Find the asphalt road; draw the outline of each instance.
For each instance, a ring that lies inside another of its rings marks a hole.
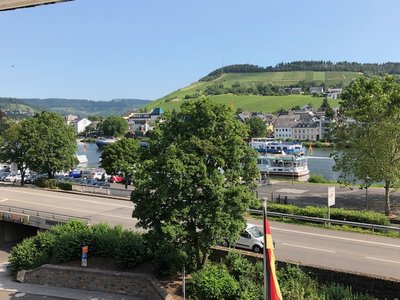
[[[344,232],[275,222],[271,222],[272,235],[276,243],[276,255],[277,259],[303,263],[312,265],[395,278],[400,280],[400,239]],[[135,228],[136,221],[131,216],[133,206],[130,201],[119,200],[94,196],[80,195],[26,188],[0,186],[0,204],[43,211],[65,214],[73,216],[90,218],[92,223],[106,222],[110,224],[120,224],[127,228]],[[259,219],[253,222],[261,224]],[[288,187],[280,187],[281,190]]]

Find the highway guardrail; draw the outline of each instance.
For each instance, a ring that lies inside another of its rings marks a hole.
[[[17,207],[10,206],[0,205],[0,211],[4,211],[12,213],[18,213],[45,219],[50,220],[62,222],[66,222],[72,220],[78,220],[90,225],[91,220],[89,219],[91,218],[73,216],[67,215],[48,212],[36,210]]]

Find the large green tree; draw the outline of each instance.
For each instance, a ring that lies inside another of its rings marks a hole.
[[[252,117],[248,119],[247,118],[246,123],[250,129],[249,133],[249,137],[265,137],[267,132],[267,128],[265,122],[261,119],[258,117]]]
[[[3,142],[1,147],[0,145],[0,161],[9,162],[15,163],[21,175],[21,185],[24,186],[24,180],[26,172],[29,166],[28,166],[27,162],[29,159],[29,151],[32,142],[26,134],[26,131],[30,129],[29,122],[28,120],[23,120],[17,123],[12,123],[8,129],[3,133]]]
[[[101,166],[105,169],[108,174],[115,174],[124,173],[125,179],[129,178],[129,179],[133,180],[134,173],[140,158],[140,153],[141,149],[138,141],[133,139],[124,138],[119,140],[114,143],[108,144],[103,150],[101,154]]]
[[[30,146],[27,154],[28,158],[27,164],[31,169],[48,174],[49,178],[53,178],[56,172],[70,170],[76,163],[76,153],[77,147],[76,136],[73,128],[65,123],[61,115],[53,112],[40,112],[31,119],[29,121],[29,128],[25,131],[26,138],[30,140]]]
[[[385,190],[385,214],[390,215],[390,188],[400,188],[400,88],[393,77],[388,76],[382,79],[378,78],[359,78],[343,91],[340,115],[334,134],[338,142],[338,147],[334,154],[335,164],[334,169],[341,172],[341,179],[347,182],[365,181],[374,182],[383,182]]]
[[[112,115],[108,117],[101,123],[101,129],[104,135],[114,137],[119,137],[124,135],[128,130],[128,122],[123,117],[114,115]]]
[[[180,263],[190,265],[196,269],[202,268],[206,263],[211,246],[225,238],[232,242],[237,239],[246,222],[244,215],[254,197],[254,183],[259,174],[256,164],[256,153],[243,140],[248,133],[245,125],[236,120],[231,109],[223,105],[216,104],[207,99],[182,104],[180,112],[166,113],[151,134],[147,157],[136,171],[134,183],[135,188],[130,197],[135,205],[133,216],[139,219],[138,225],[148,230],[150,245],[157,251],[161,249]]]

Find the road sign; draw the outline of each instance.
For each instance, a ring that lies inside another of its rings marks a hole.
[[[87,263],[88,259],[87,254],[88,256],[88,246],[83,246],[82,248],[81,265],[83,267],[87,267]]]
[[[328,206],[332,206],[335,205],[335,186],[331,186],[333,187],[328,187]]]

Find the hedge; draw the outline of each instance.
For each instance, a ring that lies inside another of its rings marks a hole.
[[[385,215],[377,212],[367,211],[350,210],[341,208],[330,208],[330,218],[336,220],[341,220],[345,221],[356,222],[379,225],[388,226],[390,225],[390,219]],[[313,206],[300,207],[293,205],[287,205],[268,202],[268,211],[273,212],[277,212],[281,213],[314,217],[323,218],[327,217],[327,207]],[[261,209],[261,204],[259,201],[254,208],[257,209]]]

